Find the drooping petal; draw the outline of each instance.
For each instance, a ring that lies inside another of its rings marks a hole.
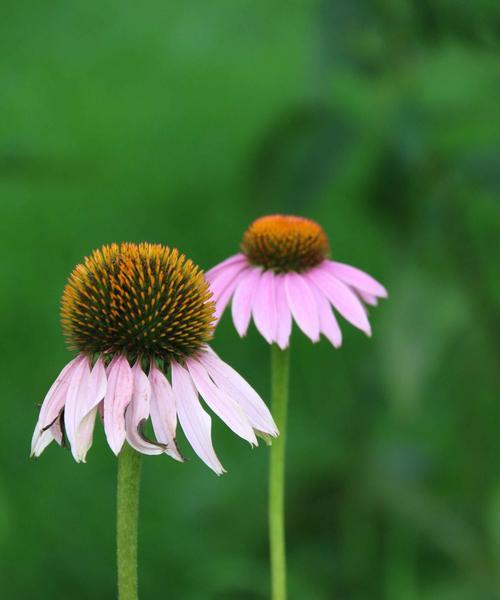
[[[277,323],[276,342],[282,350],[289,346],[289,340],[292,329],[292,317],[289,305],[288,304],[286,295],[284,275],[278,273],[275,277],[275,297],[276,307]]]
[[[358,295],[361,299],[362,301],[371,306],[377,306],[378,304],[378,298],[375,296],[366,293],[359,290],[356,290]]]
[[[63,416],[62,412],[56,419],[50,428],[50,433],[52,434],[53,438],[59,446],[64,446],[64,441],[63,431],[61,423]]]
[[[215,273],[210,276],[207,274],[206,278],[210,285],[210,288],[213,294],[213,300],[217,302],[227,287],[232,284],[237,276],[249,266],[246,262],[234,262]]]
[[[47,393],[41,407],[39,417],[32,437],[31,454],[32,457],[38,457],[54,438],[54,433],[48,430],[57,420],[64,406],[66,398],[67,391],[71,377],[78,366],[85,358],[83,355],[79,355],[65,366]]]
[[[342,343],[342,335],[341,331],[330,304],[326,297],[323,294],[314,284],[311,284],[311,288],[315,295],[318,311],[321,332],[332,344],[335,348],[339,348]]]
[[[254,430],[263,432],[273,436],[278,435],[278,431],[270,412],[267,406],[254,389],[231,367],[219,358],[217,354],[207,346],[205,351],[199,355],[198,360],[203,364],[214,383],[229,396],[238,402],[245,413],[250,423]]]
[[[108,443],[113,452],[118,455],[122,447],[126,437],[125,420],[125,411],[131,400],[133,391],[133,379],[132,370],[126,357],[120,355],[113,363],[108,371],[108,385],[106,394],[104,400],[104,428]]]
[[[266,341],[270,344],[276,339],[277,328],[276,313],[277,315],[274,285],[274,280],[275,276],[273,272],[268,270],[262,273],[258,283],[258,287],[255,294],[252,310],[255,325]]]
[[[235,327],[241,338],[245,336],[249,325],[252,313],[252,308],[261,273],[260,268],[252,267],[245,272],[238,280],[232,301],[232,316]]]
[[[363,305],[352,290],[320,265],[308,272],[308,277],[323,293],[342,316],[356,327],[363,331],[369,336],[371,335],[371,328]]]
[[[238,435],[249,442],[253,445],[258,445],[254,432],[244,412],[237,402],[216,386],[211,379],[205,367],[199,361],[194,358],[186,361],[187,368],[196,388],[207,404],[226,424],[230,428]]]
[[[224,473],[224,469],[216,455],[211,441],[211,418],[203,409],[198,399],[197,392],[188,372],[176,362],[172,360],[172,386],[177,408],[179,420],[186,437],[196,453],[215,473],[220,474]]]
[[[83,417],[78,427],[75,443],[72,447],[72,454],[77,462],[86,462],[86,455],[92,444],[93,438],[93,434],[97,412],[97,405]]]
[[[216,308],[214,314],[216,324],[219,321],[233,294],[235,289],[239,282],[239,277],[243,275],[246,272],[243,272],[235,278],[224,290],[216,302]]]
[[[247,260],[244,254],[239,253],[226,259],[220,263],[216,265],[205,273],[205,277],[210,283],[214,279],[217,274],[229,267],[239,263],[242,264],[246,264]]]
[[[301,330],[314,342],[319,341],[320,331],[318,313],[314,296],[305,277],[297,273],[290,272],[285,274],[284,278],[287,301],[294,318]]]
[[[87,394],[88,382],[91,372],[88,360],[83,360],[75,370],[69,384],[65,403],[64,422],[66,435],[71,446],[75,445],[75,437],[77,424],[76,422],[80,414],[78,405],[86,401],[85,395]]]
[[[387,298],[388,294],[386,288],[371,276],[362,270],[346,264],[333,261],[325,260],[322,266],[332,274],[346,284],[355,288],[372,296],[383,298]]]
[[[158,441],[166,446],[164,452],[176,460],[182,462],[184,460],[177,447],[176,442],[176,436],[177,416],[175,400],[171,386],[164,374],[159,370],[154,361],[152,361],[148,378],[151,386],[150,407],[150,414],[154,432]]]
[[[162,454],[165,450],[164,444],[154,444],[147,440],[141,433],[142,428],[149,417],[150,411],[151,386],[148,378],[142,369],[140,360],[137,360],[132,370],[133,380],[133,392],[131,401],[125,414],[126,438],[129,444],[136,450],[144,454],[153,455]]]
[[[35,442],[32,441],[31,457],[39,457],[48,445],[55,439],[49,427],[49,429],[38,432]]]
[[[106,374],[103,361],[99,357],[91,372],[88,360],[82,361],[76,370],[72,378],[68,389],[64,414],[65,432],[71,447],[72,454],[77,462],[85,462],[86,454],[91,446],[97,406],[105,396],[107,384]]]

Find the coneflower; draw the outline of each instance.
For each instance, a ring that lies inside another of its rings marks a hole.
[[[371,329],[363,303],[376,306],[379,298],[387,298],[387,292],[383,286],[368,274],[354,267],[329,259],[329,245],[327,237],[320,225],[311,220],[300,217],[284,215],[274,215],[260,218],[253,222],[244,234],[240,253],[230,257],[207,272],[206,276],[209,281],[217,304],[216,315],[219,319],[228,304],[232,300],[232,314],[234,325],[240,336],[245,336],[252,316],[258,330],[269,343],[275,343],[282,349],[288,347],[293,318],[299,327],[313,342],[317,342],[322,334],[337,348],[342,344],[341,331],[332,308],[353,325],[370,336]]]
[[[243,236],[241,252],[228,258],[206,273],[217,305],[216,316],[219,320],[230,301],[235,328],[241,337],[245,336],[252,318],[260,333],[272,347],[272,410],[281,434],[271,449],[269,489],[269,512],[272,588],[272,600],[284,600],[286,596],[286,576],[284,526],[284,487],[285,433],[289,379],[289,344],[293,321],[315,343],[324,335],[337,349],[342,343],[342,335],[334,310],[346,320],[370,337],[371,331],[366,305],[377,305],[378,299],[387,297],[387,290],[370,275],[352,266],[329,259],[330,250],[327,236],[319,224],[309,219],[288,215],[273,215],[260,218],[252,223]]]
[[[63,370],[50,389],[42,405],[32,441],[32,456],[39,456],[53,439],[61,445],[68,444],[76,461],[84,462],[92,441],[96,416],[100,413],[109,447],[119,458],[118,493],[118,547],[119,591],[121,599],[135,599],[137,594],[135,558],[139,454],[166,454],[179,461],[184,460],[176,441],[177,418],[195,453],[217,474],[225,472],[211,444],[211,418],[201,405],[198,394],[202,396],[208,406],[237,434],[252,444],[257,445],[256,435],[277,436],[277,429],[265,403],[243,378],[212,351],[208,345],[213,333],[215,305],[208,285],[200,269],[177,250],[160,245],[123,243],[105,246],[95,251],[73,270],[64,291],[61,306],[63,331],[70,347],[79,353]],[[150,418],[154,435],[152,440],[146,435],[146,426]]]

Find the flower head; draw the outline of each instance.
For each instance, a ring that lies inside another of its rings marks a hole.
[[[240,336],[246,335],[251,318],[268,343],[277,343],[282,349],[288,346],[293,320],[313,342],[317,342],[322,334],[337,348],[342,344],[341,331],[332,308],[354,326],[371,336],[371,330],[365,305],[376,305],[379,298],[387,298],[387,290],[370,275],[354,267],[328,259],[329,245],[327,237],[320,225],[311,220],[300,217],[285,215],[264,216],[253,222],[244,234],[240,253],[230,257],[207,272],[206,276],[210,284],[216,304],[216,318],[219,319],[229,302],[232,301],[232,315],[234,324]]]
[[[260,218],[253,222],[247,230],[244,235],[241,247],[250,264],[272,270],[277,273],[292,272],[304,272],[320,264],[329,253],[329,246],[327,236],[318,224],[311,220],[295,216],[275,215]]]
[[[32,455],[38,456],[54,438],[61,446],[67,439],[75,460],[84,462],[92,441],[96,414],[101,414],[108,443],[115,454],[119,453],[125,441],[140,452],[147,454],[167,454],[180,461],[184,460],[176,444],[177,418],[188,440],[201,459],[217,473],[223,473],[223,468],[214,451],[211,440],[211,418],[201,405],[197,395],[236,433],[253,444],[257,444],[256,435],[274,436],[278,433],[269,411],[262,400],[243,378],[212,351],[207,344],[213,333],[215,308],[208,285],[199,268],[176,250],[161,245],[124,243],[107,246],[95,251],[73,270],[64,291],[61,306],[62,326],[70,348],[79,351],[77,355],[63,370],[50,389],[43,403],[32,441]],[[149,439],[144,432],[150,418],[156,439]],[[166,378],[170,370],[172,383]]]

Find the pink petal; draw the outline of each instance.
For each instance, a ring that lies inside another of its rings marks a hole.
[[[210,378],[205,367],[195,359],[189,359],[186,363],[187,368],[196,388],[210,408],[238,435],[249,442],[254,445],[258,445],[254,432],[244,412],[238,403],[217,387]]]
[[[216,303],[216,309],[214,315],[215,323],[218,323],[224,311],[227,306],[236,287],[238,283],[238,280],[235,280],[226,288]]]
[[[275,276],[275,296],[277,320],[276,342],[282,350],[289,346],[289,340],[292,329],[292,317],[289,305],[288,304],[286,295],[284,275],[279,274]]]
[[[110,366],[108,373],[108,386],[104,401],[104,427],[109,446],[116,455],[118,455],[122,447],[126,437],[125,420],[125,411],[131,400],[133,391],[133,379],[132,370],[126,357],[120,356]]]
[[[311,284],[311,288],[315,295],[318,310],[321,332],[332,344],[335,348],[339,348],[342,343],[342,336],[341,331],[330,304],[326,297],[323,294],[314,284]]]
[[[207,346],[206,351],[199,355],[198,359],[203,365],[216,385],[241,406],[254,430],[263,432],[273,436],[278,435],[278,431],[268,408],[264,402],[257,393],[234,369],[224,362]]]
[[[107,378],[104,364],[101,358],[99,357],[93,368],[88,381],[88,388],[87,393],[78,407],[80,415],[76,420],[76,431],[75,440],[76,448],[71,447],[75,459],[85,462],[86,455],[91,446],[97,410],[99,405],[105,396],[107,387]]]
[[[148,378],[142,369],[140,360],[137,360],[132,370],[133,380],[133,390],[132,399],[125,414],[126,438],[129,444],[137,451],[148,455],[158,455],[163,453],[165,449],[164,445],[148,442],[140,433],[141,428],[149,418],[150,408],[151,386]]]
[[[378,298],[375,296],[373,296],[364,292],[357,290],[357,293],[360,298],[367,304],[371,306],[377,306],[378,304]]]
[[[37,432],[36,433],[36,440],[32,440],[31,453],[31,457],[39,457],[48,445],[55,439],[52,433],[51,428]]]
[[[230,266],[241,263],[242,264],[248,262],[244,254],[239,253],[226,259],[220,263],[216,265],[205,273],[205,277],[207,281],[211,282],[218,273],[223,270]]]
[[[319,266],[309,271],[307,275],[310,281],[312,281],[327,298],[344,318],[370,336],[371,330],[364,307],[351,289],[346,285],[336,278],[327,270]]]
[[[171,386],[164,374],[159,370],[153,360],[150,367],[149,380],[151,388],[150,407],[151,419],[155,435],[158,441],[166,446],[164,452],[179,462],[183,462],[183,458],[179,452],[176,443],[176,437],[177,415],[175,401]]]
[[[214,451],[211,439],[211,418],[202,408],[198,399],[196,390],[190,377],[187,371],[176,362],[172,360],[172,387],[177,406],[177,410],[180,423],[187,438],[196,453],[215,473],[220,474],[225,472],[221,464]]]
[[[213,296],[213,301],[218,301],[221,296],[227,287],[232,284],[240,273],[248,268],[248,264],[239,262],[230,265],[219,271],[209,279],[208,279]]]
[[[284,275],[286,298],[292,314],[300,329],[314,342],[319,341],[320,334],[318,313],[315,298],[304,276],[293,272],[289,272]]]
[[[66,399],[64,416],[65,430],[74,457],[77,462],[85,462],[86,455],[91,445],[95,421],[97,406],[105,396],[107,384],[106,374],[103,361],[99,357],[91,372],[88,360],[82,361],[75,372],[69,386]]]
[[[244,337],[247,331],[252,313],[252,307],[261,273],[261,270],[257,268],[250,268],[238,278],[238,283],[234,292],[232,303],[232,316],[235,327],[240,337]]]
[[[41,407],[39,417],[32,437],[31,456],[38,457],[54,438],[54,434],[48,429],[57,419],[63,409],[70,380],[75,370],[82,361],[85,360],[85,356],[80,354],[65,366],[47,393]]]
[[[277,328],[275,291],[274,290],[274,280],[275,276],[273,272],[268,270],[262,273],[257,288],[253,304],[252,312],[255,324],[258,330],[270,345],[276,338]]]
[[[76,440],[74,445],[71,447],[73,456],[77,462],[86,462],[86,455],[92,444],[93,438],[93,433],[95,424],[95,420],[97,412],[97,406],[89,412],[87,414],[80,422],[78,427]]]
[[[51,432],[53,438],[59,446],[62,446],[64,441],[63,433],[61,425],[61,414],[55,421],[51,427],[50,428],[50,434]]]
[[[386,288],[371,276],[363,271],[349,265],[333,261],[326,260],[322,265],[333,275],[348,285],[353,287],[372,296],[386,298],[388,295]]]

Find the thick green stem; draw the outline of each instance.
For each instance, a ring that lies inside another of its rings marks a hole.
[[[139,492],[140,484],[141,455],[134,450],[126,443],[118,457],[117,498],[117,562],[118,600],[138,600],[137,567],[138,519]]]
[[[271,570],[272,600],[286,600],[286,566],[284,502],[285,492],[285,463],[286,429],[289,382],[289,350],[280,350],[276,344],[271,347],[272,395],[272,413],[280,433],[279,437],[273,441],[270,453],[269,492],[269,525]]]

